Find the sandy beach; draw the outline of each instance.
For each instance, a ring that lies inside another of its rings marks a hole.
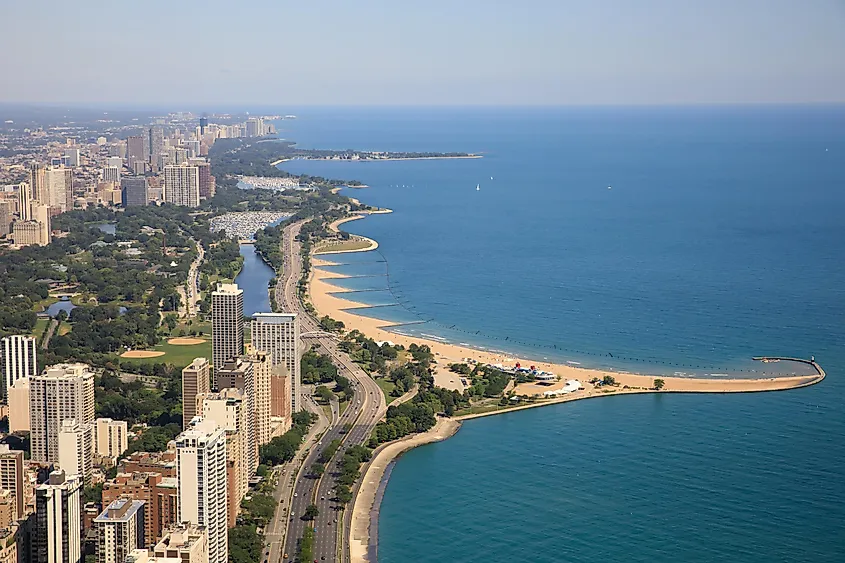
[[[482,363],[512,365],[519,361],[522,365],[533,365],[540,369],[560,376],[560,381],[551,386],[528,384],[517,387],[517,394],[532,394],[555,389],[563,386],[566,380],[577,379],[583,383],[594,378],[602,379],[607,375],[614,377],[621,387],[651,388],[656,377],[665,381],[664,392],[710,392],[717,393],[785,390],[804,386],[820,381],[823,376],[768,377],[759,379],[701,378],[684,378],[591,369],[486,351],[415,337],[407,337],[383,329],[392,324],[382,320],[354,315],[342,309],[364,305],[338,297],[344,290],[325,282],[331,279],[344,278],[344,275],[319,269],[334,262],[313,257],[310,290],[310,300],[321,316],[328,315],[333,319],[342,321],[348,329],[356,329],[378,341],[390,341],[407,347],[412,343],[429,345],[437,361],[435,377],[438,385],[461,390],[458,374],[450,373],[446,366],[450,363],[465,362],[469,359]]]

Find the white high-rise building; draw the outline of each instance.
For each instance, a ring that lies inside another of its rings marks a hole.
[[[296,313],[256,313],[251,323],[251,342],[254,349],[264,351],[271,355],[272,366],[284,365],[287,369],[291,379],[291,401],[290,408],[286,412],[294,413],[302,409],[300,397],[301,377],[299,354],[299,343],[300,335],[299,320]],[[271,407],[272,416],[281,416],[282,409],[280,405],[275,405]]]
[[[100,457],[109,458],[114,461],[128,449],[128,425],[126,421],[117,421],[110,418],[97,418],[95,424],[95,454]]]
[[[81,511],[82,501],[81,497],[82,479],[77,476],[70,476],[60,470],[51,472],[47,482],[35,488],[36,501],[35,522],[33,526],[32,541],[31,563],[80,563],[84,560],[81,548],[82,526]]]
[[[106,165],[109,167],[115,167],[120,170],[123,166],[123,159],[118,156],[115,156],[106,158]]]
[[[212,422],[199,419],[189,428],[176,437],[178,494],[178,521],[191,523],[206,528],[208,535],[208,563],[227,563],[228,554],[227,527],[227,463],[225,431]]]
[[[31,377],[37,374],[37,342],[34,337],[17,335],[11,335],[0,340],[0,378],[0,396],[4,400],[8,400],[8,390],[19,380]]]
[[[199,168],[195,166],[183,165],[169,165],[164,167],[164,173],[163,196],[164,202],[182,206],[194,207],[198,206],[200,202],[199,189]]]
[[[129,555],[133,550],[145,547],[145,500],[118,499],[109,504],[93,522],[94,528],[97,532],[97,563],[124,563]]]
[[[9,432],[25,431],[31,432],[30,399],[29,394],[30,390],[29,381],[28,377],[27,379],[20,379],[11,387],[7,388],[7,400],[9,411],[8,417],[9,423]]]
[[[29,378],[31,458],[34,461],[59,463],[59,432],[62,422],[67,419],[74,419],[81,424],[93,424],[95,415],[94,382],[94,374],[86,364],[60,364],[50,367],[42,374]]]
[[[90,482],[93,464],[92,459],[92,440],[93,428],[91,424],[80,424],[74,419],[66,419],[61,422],[58,438],[58,466],[68,475],[78,475],[86,484]]]
[[[207,421],[211,421],[226,431],[226,446],[228,466],[228,525],[234,527],[241,502],[247,492],[250,477],[252,472],[247,455],[247,448],[254,439],[248,432],[247,402],[243,393],[235,388],[226,388],[217,393],[204,394],[197,397],[198,411],[201,405],[202,418]]]
[[[21,182],[19,185],[18,196],[18,208],[20,219],[23,221],[30,221],[33,217],[31,207],[33,199],[32,194],[32,190],[29,184],[25,182]]]
[[[212,350],[214,373],[212,386],[215,390],[220,388],[217,385],[217,372],[226,361],[243,354],[244,348],[243,290],[238,288],[237,284],[218,284],[216,290],[212,292],[211,312],[212,316]]]
[[[66,148],[64,152],[65,156],[68,160],[68,164],[75,167],[80,166],[80,150],[77,148]]]
[[[72,169],[62,166],[48,167],[45,172],[46,190],[49,200],[41,202],[47,204],[56,212],[65,212],[73,209],[73,178]]]
[[[121,168],[113,166],[107,166],[103,168],[102,177],[102,182],[110,182],[116,185],[119,185],[121,181]]]

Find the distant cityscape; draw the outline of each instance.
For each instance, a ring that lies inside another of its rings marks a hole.
[[[275,126],[269,121],[280,116],[249,117],[245,121],[227,124],[210,122],[209,118],[180,112],[153,119],[149,126],[124,125],[101,129],[102,119],[88,127],[79,126],[16,128],[13,120],[6,122],[0,136],[0,237],[16,247],[49,244],[52,236],[51,221],[56,215],[71,210],[97,206],[129,208],[135,206],[170,204],[196,208],[201,201],[214,196],[217,183],[209,168],[208,152],[217,139],[252,138],[275,134]],[[284,187],[298,187],[298,182],[285,178]]]
[[[259,448],[290,430],[299,391],[299,322],[296,314],[266,312],[252,321],[252,343],[244,342],[243,290],[231,282],[209,287],[213,358],[197,357],[181,370],[182,431],[157,451],[138,449],[156,430],[145,425],[98,415],[96,395],[108,376],[102,368],[76,361],[39,367],[42,345],[34,335],[13,333],[0,339],[0,413],[8,422],[6,443],[0,444],[0,562],[197,563],[224,563],[229,560],[228,531],[236,525],[249,488],[259,482]],[[154,119],[148,127],[124,126],[113,128],[16,128],[7,121],[0,142],[0,250],[13,253],[28,246],[45,246],[68,234],[52,230],[52,221],[68,211],[98,208],[128,209],[163,204],[192,208],[215,195],[216,184],[207,155],[217,139],[262,137],[276,132],[268,118],[250,117],[242,122],[226,124],[210,123],[209,118],[180,113]],[[260,212],[214,223],[229,236],[250,238],[258,230],[289,215],[277,212]],[[199,255],[185,291],[183,316],[195,318],[202,248],[197,241]],[[118,384],[139,387],[161,385],[159,378],[121,373]],[[119,243],[128,258],[144,254],[136,243]],[[165,236],[158,226],[143,226],[141,236]],[[53,282],[53,290],[76,287]],[[298,187],[298,182],[288,180],[284,185]],[[138,357],[130,349],[123,356]]]

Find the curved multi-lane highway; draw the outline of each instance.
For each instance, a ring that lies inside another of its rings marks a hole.
[[[319,333],[315,336],[303,338],[303,346],[316,345],[320,353],[330,356],[341,374],[352,382],[355,393],[347,408],[333,423],[319,441],[308,452],[296,479],[292,498],[281,502],[290,507],[286,530],[281,532],[284,537],[284,549],[271,550],[268,559],[269,563],[293,561],[299,541],[307,525],[315,528],[314,555],[317,562],[346,560],[346,545],[348,538],[348,518],[344,518],[337,503],[332,500],[338,461],[349,446],[365,443],[386,410],[384,396],[377,384],[338,347],[334,338],[322,332],[316,319],[306,311],[298,297],[297,285],[302,273],[300,245],[296,238],[304,220],[287,226],[283,232],[283,274],[275,289],[275,300],[281,310],[298,313],[301,334]],[[334,439],[342,439],[342,445],[331,461],[327,463],[324,475],[319,480],[309,477],[310,469],[324,448]],[[313,522],[301,520],[306,508],[312,503],[317,506],[319,514]],[[347,424],[352,428],[347,432],[343,431]],[[279,522],[273,522],[277,530]]]

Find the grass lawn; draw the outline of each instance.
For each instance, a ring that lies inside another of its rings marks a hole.
[[[55,297],[48,297],[48,298],[38,301],[34,303],[31,310],[35,312],[41,312],[45,311],[51,305],[59,301],[59,299]]]
[[[71,324],[67,323],[68,322],[64,322],[59,325],[57,332],[59,336],[63,336],[71,332],[72,328]]]
[[[178,337],[178,330],[182,332],[181,336],[186,337],[193,337],[190,333],[191,331],[202,332],[203,334],[197,337],[204,338],[212,334],[212,325],[210,321],[201,321],[193,319],[189,325],[187,321],[183,320],[177,323],[176,328],[171,333],[171,337]]]
[[[122,358],[120,359],[133,362],[154,364],[157,363],[170,363],[180,369],[190,364],[194,358],[200,357],[204,357],[211,361],[212,344],[210,339],[206,339],[202,344],[192,345],[172,345],[165,342],[150,349],[150,350],[166,352],[164,355],[152,358]]]
[[[338,243],[329,243],[321,245],[315,250],[315,254],[322,252],[330,251],[334,252],[358,250],[370,247],[370,241],[364,240],[350,240]]]
[[[44,332],[50,322],[50,319],[38,318],[35,323],[35,325],[31,333],[32,336],[36,337],[40,337]]]
[[[455,416],[458,416],[472,414],[478,414],[490,412],[503,411],[511,409],[519,406],[523,406],[528,403],[519,403],[514,405],[502,406],[495,402],[496,403],[491,403],[475,405],[468,408],[460,409],[455,412]]]
[[[388,379],[384,378],[376,378],[375,381],[382,390],[385,396],[386,404],[390,404],[394,400],[398,397],[391,396],[391,392],[395,389],[395,384]]]

